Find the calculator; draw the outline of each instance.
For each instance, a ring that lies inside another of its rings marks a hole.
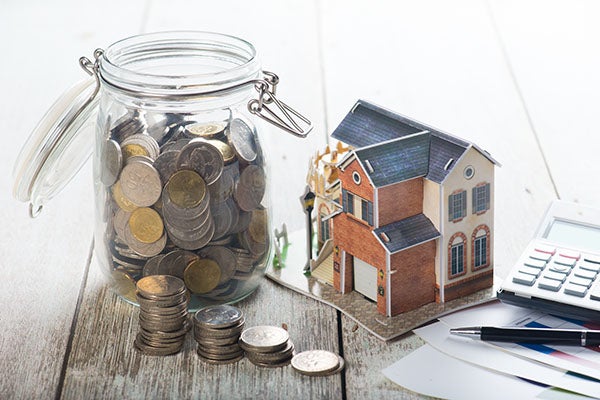
[[[532,308],[548,313],[579,319],[600,321],[600,210],[578,204],[556,200],[549,207],[535,235],[506,278],[497,293],[497,297],[505,303]]]

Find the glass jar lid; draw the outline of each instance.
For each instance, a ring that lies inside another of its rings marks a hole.
[[[38,215],[44,203],[54,197],[78,172],[92,153],[94,141],[94,131],[98,102],[97,98],[94,94],[96,90],[96,81],[92,76],[77,83],[59,97],[40,121],[21,150],[13,171],[14,181],[13,194],[18,200],[30,203],[30,214],[33,218]]]

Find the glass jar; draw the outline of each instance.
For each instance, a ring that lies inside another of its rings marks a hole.
[[[104,51],[96,49],[94,62],[82,57],[80,62],[92,78],[75,86],[58,100],[31,136],[19,159],[16,171],[15,196],[30,203],[30,213],[34,216],[40,212],[43,204],[61,189],[83,164],[89,153],[93,154],[96,219],[95,226],[95,256],[112,288],[125,300],[136,304],[135,284],[141,277],[156,274],[174,275],[183,279],[191,294],[190,309],[196,309],[209,304],[235,302],[254,292],[264,274],[270,255],[270,221],[267,168],[254,116],[260,117],[297,136],[304,137],[310,130],[310,122],[274,96],[278,77],[262,70],[253,45],[241,39],[221,34],[199,32],[163,32],[136,36],[114,43]]]

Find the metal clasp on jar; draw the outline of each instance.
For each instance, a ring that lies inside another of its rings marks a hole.
[[[296,110],[285,103],[276,97],[276,89],[279,82],[279,78],[275,73],[263,70],[264,79],[254,79],[232,86],[209,92],[203,92],[202,95],[213,95],[233,91],[248,85],[253,85],[258,93],[258,98],[248,101],[248,110],[253,114],[281,129],[297,137],[304,138],[312,131],[313,125],[311,121]],[[83,69],[89,74],[95,77],[97,86],[89,101],[93,99],[98,92],[100,84],[98,74],[98,67],[99,59],[105,52],[101,49],[96,49],[94,52],[95,61],[93,62],[85,57],[81,57],[79,61]],[[154,98],[153,95],[146,93],[144,94]],[[180,97],[187,97],[191,95],[183,95]]]

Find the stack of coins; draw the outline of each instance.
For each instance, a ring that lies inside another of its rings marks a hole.
[[[342,357],[334,353],[323,350],[309,350],[298,353],[291,359],[291,364],[294,369],[302,374],[312,376],[328,376],[340,372],[344,367],[345,363]]]
[[[258,366],[263,367],[282,367],[289,364],[294,354],[294,345],[289,339],[288,331],[275,326],[256,326],[247,329],[242,332],[240,339],[240,345],[244,350],[249,361]]]
[[[256,284],[255,275],[261,274],[266,266],[269,245],[268,214],[263,204],[266,185],[264,161],[255,131],[241,119],[233,118],[228,121],[195,122],[194,117],[171,114],[158,115],[131,110],[106,129],[109,134],[101,148],[100,180],[106,188],[106,207],[104,217],[108,224],[104,243],[112,260],[111,277],[118,292],[132,302],[137,300],[132,295],[135,284],[141,277],[157,274],[173,275],[183,279],[190,292],[201,298],[220,301],[231,301],[248,293]]]
[[[197,343],[197,352],[199,356],[203,361],[214,364],[225,364],[237,362],[243,358],[244,353],[238,342],[242,331],[244,327],[244,319],[242,311],[230,305],[217,305],[207,307],[197,311],[194,317],[194,337]]]
[[[143,353],[149,355],[163,356],[177,353],[182,349],[186,334],[189,330],[189,323],[187,319],[187,309],[189,298],[184,282],[179,278],[167,275],[154,275],[140,279],[137,283],[137,300],[140,306],[139,323],[139,331],[134,342],[134,346]]]

